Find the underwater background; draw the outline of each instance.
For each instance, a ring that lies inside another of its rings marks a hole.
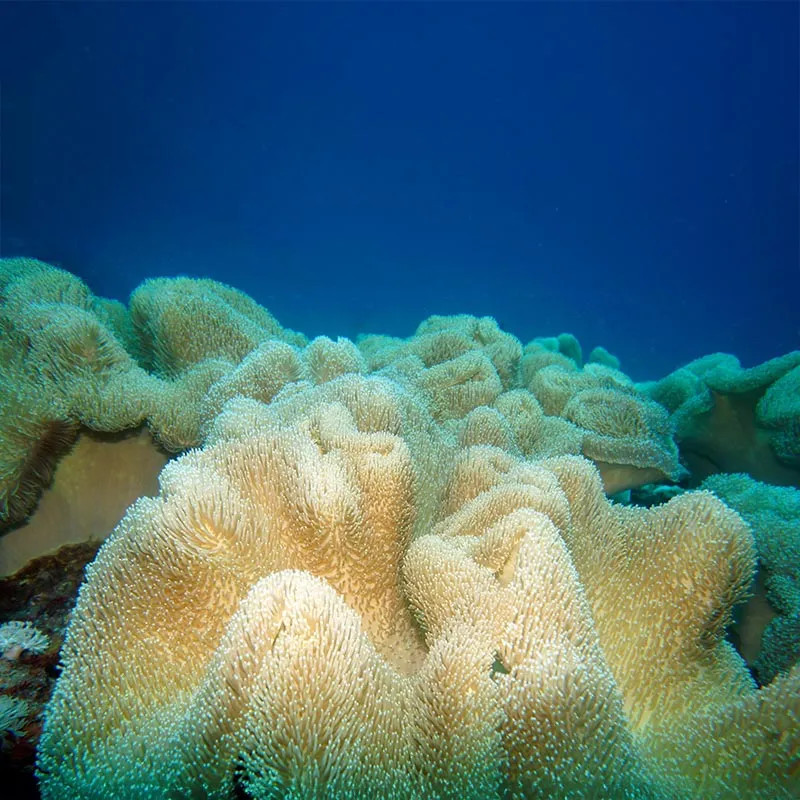
[[[800,800],[800,166],[800,3],[200,3],[0,3],[0,794],[4,800],[151,800],[157,798],[328,800]]]
[[[705,353],[725,350],[749,367],[800,346],[798,242],[798,3],[81,3],[0,4],[0,63],[2,67],[2,201],[0,255],[35,257],[72,271],[99,295],[123,299],[147,276],[200,275],[232,284],[266,307],[286,326],[312,335],[408,334],[430,313],[489,315],[523,341],[568,330],[588,348],[604,344],[636,380],[654,379]]]

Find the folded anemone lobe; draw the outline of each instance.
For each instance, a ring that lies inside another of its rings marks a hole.
[[[723,638],[733,605],[743,597],[754,569],[754,542],[743,520],[709,493],[689,493],[655,509],[630,509],[607,502],[596,468],[577,456],[529,462],[491,445],[459,446],[416,397],[386,379],[349,375],[279,396],[269,404],[237,398],[226,404],[204,447],[171,462],[162,474],[160,496],[136,502],[89,569],[64,649],[64,671],[48,710],[39,763],[44,798],[181,796],[232,797],[238,788],[253,797],[650,797],[792,796],[796,766],[800,676],[797,670],[759,691],[742,660]]]

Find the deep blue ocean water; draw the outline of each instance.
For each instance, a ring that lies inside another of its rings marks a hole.
[[[146,277],[185,274],[210,277],[235,285],[269,308],[282,323],[311,335],[409,334],[430,313],[488,314],[522,340],[569,330],[587,350],[600,343],[622,358],[622,368],[636,379],[656,378],[699,355],[720,350],[734,353],[748,366],[800,346],[800,267],[798,257],[798,3],[175,3],[4,3],[0,4],[0,80],[2,193],[0,255],[32,255],[76,272],[99,294],[123,299]]]

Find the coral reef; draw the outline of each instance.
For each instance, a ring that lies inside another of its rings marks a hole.
[[[84,283],[69,273],[31,259],[0,259],[0,383],[4,389],[0,412],[0,532],[27,521],[58,462],[83,433],[114,435],[146,429],[164,454],[174,454],[202,444],[212,421],[227,399],[239,395],[267,402],[285,387],[305,382],[318,385],[344,374],[382,374],[423,398],[432,416],[464,443],[496,444],[526,457],[571,453],[587,455],[599,466],[609,494],[648,481],[678,479],[682,474],[668,416],[613,365],[613,356],[598,350],[583,367],[578,341],[566,334],[554,340],[535,340],[524,347],[489,318],[430,317],[409,340],[369,335],[357,343],[320,337],[310,343],[300,334],[284,329],[270,314],[237,290],[209,280],[163,279],[146,281],[132,296],[129,307],[93,296]],[[122,509],[132,499],[120,490]],[[69,539],[53,540],[50,549]],[[147,482],[146,467],[138,482]]]
[[[168,456],[156,447],[145,430],[115,435],[83,431],[70,450],[54,467],[50,484],[43,492],[35,511],[28,519],[0,537],[0,576],[11,575],[35,557],[55,550],[63,545],[104,539],[121,518],[129,505],[140,496],[158,494],[158,475]]]
[[[494,446],[455,446],[421,400],[387,378],[347,375],[318,386],[300,387],[265,404],[247,398],[228,401],[203,447],[170,463],[161,475],[161,495],[137,501],[90,565],[62,654],[64,671],[48,709],[38,760],[44,797],[232,796],[237,786],[252,797],[695,797],[790,796],[797,756],[800,672],[794,671],[759,691],[742,660],[722,638],[734,604],[742,598],[755,568],[753,537],[740,518],[709,493],[689,493],[651,511],[612,505],[605,498],[596,468],[576,456],[528,462]]]
[[[698,359],[656,382],[643,384],[640,388],[669,411],[683,461],[690,471],[693,485],[698,485],[706,476],[717,473],[747,473],[757,480],[778,485],[800,487],[800,352],[795,351],[748,369],[743,369],[733,355],[718,353]]]
[[[0,578],[0,626],[13,621],[35,627],[49,642],[43,653],[22,649],[14,659],[0,658],[0,705],[14,712],[12,730],[0,723],[0,772],[4,796],[20,800],[39,798],[38,787],[34,777],[35,752],[41,733],[43,712],[59,673],[58,654],[86,563],[96,555],[98,544],[65,545],[55,555],[38,558],[28,564],[12,577]]]
[[[712,491],[737,512],[750,524],[755,538],[759,568],[759,579],[749,605],[759,609],[761,624],[757,633],[758,638],[750,650],[753,670],[761,683],[766,684],[800,660],[800,490],[790,487],[768,486],[745,474],[717,474],[706,479],[701,487]]]
[[[41,653],[47,650],[49,643],[48,637],[40,631],[30,622],[14,620],[0,625],[0,657],[15,661],[25,651],[36,653]]]
[[[231,371],[259,343],[281,341],[304,344],[305,338],[280,328],[270,315],[246,296],[221,284],[183,279],[147,282],[132,296],[130,309],[95,297],[79,279],[62,270],[28,259],[0,259],[0,384],[4,387],[0,416],[0,529],[22,522],[34,508],[43,487],[49,483],[55,463],[70,448],[82,430],[105,433],[132,431],[146,425],[156,442],[171,454],[201,444],[207,416],[203,403],[210,389]]]
[[[0,260],[0,368],[7,399],[0,415],[0,557],[23,559],[71,541],[103,539],[122,516],[89,565],[60,655],[63,670],[46,710],[36,763],[43,798],[171,797],[590,798],[796,798],[800,765],[800,669],[768,635],[749,653],[737,652],[725,636],[758,575],[782,619],[792,617],[786,580],[798,562],[788,553],[783,563],[746,502],[720,482],[666,499],[663,483],[697,483],[708,474],[743,462],[788,484],[797,466],[798,409],[792,395],[800,353],[744,372],[726,356],[698,363],[658,384],[635,385],[610,353],[596,348],[585,363],[579,342],[568,334],[522,344],[488,317],[430,317],[409,338],[308,339],[285,328],[244,294],[210,280],[147,280],[125,305],[95,297],[78,278],[36,261]],[[31,603],[27,614],[5,617],[32,621],[53,639],[47,654],[21,654],[20,665],[51,657],[61,634]],[[651,509],[614,501],[651,482]],[[108,502],[93,510],[91,487],[108,472]],[[721,432],[732,418],[740,424],[733,442]],[[747,664],[764,664],[757,683]]]

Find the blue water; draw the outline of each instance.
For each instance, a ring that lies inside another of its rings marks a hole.
[[[270,309],[284,324],[310,334],[347,335],[368,331],[407,335],[431,313],[489,314],[522,340],[569,330],[588,348],[601,343],[621,358],[623,369],[637,379],[657,377],[706,352],[729,351],[750,365],[800,346],[800,267],[798,261],[798,3],[377,3],[368,4],[128,3],[0,3],[2,255],[29,254],[81,275],[98,294],[123,298],[146,276],[186,274],[211,277],[238,286]]]

